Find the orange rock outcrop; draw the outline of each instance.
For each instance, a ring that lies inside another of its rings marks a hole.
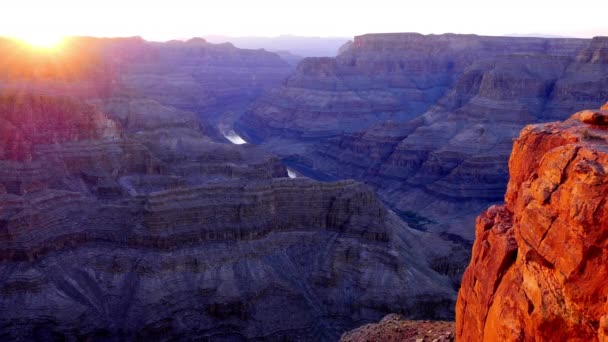
[[[515,142],[509,163],[510,177],[504,205],[492,206],[477,218],[475,243],[471,262],[463,278],[456,309],[456,336],[458,341],[608,341],[608,125],[608,104],[600,110],[579,112],[564,122],[526,126]]]

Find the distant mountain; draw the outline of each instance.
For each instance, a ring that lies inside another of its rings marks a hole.
[[[310,37],[285,35],[274,37],[235,37],[215,35],[210,35],[204,37],[208,42],[217,43],[230,42],[239,48],[254,49],[262,48],[271,51],[288,51],[293,54],[305,57],[315,57],[336,56],[339,48],[351,38],[347,37]]]
[[[574,38],[570,36],[556,35],[552,34],[532,33],[509,33],[504,35],[504,36],[513,37],[527,37],[548,38]]]
[[[273,52],[280,56],[283,60],[287,62],[291,65],[296,66],[301,60],[305,58],[305,57],[298,55],[292,53],[292,52],[285,50],[278,50]]]

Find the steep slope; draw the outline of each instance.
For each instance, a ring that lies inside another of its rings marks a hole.
[[[0,339],[5,340],[177,338],[227,340],[336,340],[343,331],[396,311],[410,318],[451,318],[456,295],[451,278],[436,271],[450,255],[453,246],[426,233],[412,230],[382,204],[369,187],[351,180],[323,184],[309,179],[288,179],[285,167],[272,155],[252,145],[239,146],[214,142],[194,113],[177,109],[150,98],[114,95],[102,99],[31,94],[24,89],[16,95],[0,96]],[[38,81],[29,81],[34,89]]]
[[[0,159],[19,160],[31,160],[34,146],[38,144],[55,144],[73,141],[107,138],[119,138],[120,131],[115,122],[91,106],[86,105],[68,98],[52,98],[47,96],[14,94],[8,95],[2,94],[0,98],[0,138],[1,142]]]
[[[308,59],[303,61],[285,86],[260,99],[236,125],[239,134],[277,153],[302,173],[312,175],[330,175],[332,179],[353,178],[374,186],[383,200],[413,224],[423,220],[425,229],[441,233],[454,234],[467,240],[473,240],[472,226],[476,214],[490,203],[500,202],[508,179],[506,168],[512,139],[525,124],[562,119],[577,108],[598,107],[607,96],[608,66],[604,61],[606,38],[599,37],[592,40],[494,37],[458,35],[379,34],[356,37],[354,43],[334,59]]]
[[[187,41],[153,42],[146,41],[139,37],[110,38],[74,37],[69,39],[56,51],[43,53],[26,47],[18,42],[0,38],[0,67],[0,90],[13,93],[32,92],[48,95],[58,95],[92,99],[105,99],[114,96],[124,96],[153,99],[164,105],[195,113],[202,120],[216,126],[218,122],[231,123],[245,108],[268,88],[277,87],[294,68],[276,54],[262,50],[239,49],[230,44],[211,44],[198,37]]]
[[[233,182],[149,193],[137,192],[132,198],[109,202],[99,201],[79,193],[51,190],[35,192],[23,196],[3,195],[2,299],[0,303],[3,338],[41,338],[45,336],[102,337],[190,336],[240,339],[251,338],[279,339],[283,338],[334,339],[340,332],[358,322],[377,318],[386,312],[399,311],[411,317],[449,317],[452,295],[444,280],[425,265],[423,254],[415,247],[421,240],[386,213],[370,191],[353,182],[326,184],[303,180],[281,179],[269,183]]]
[[[579,50],[587,46],[588,41],[577,39],[558,39],[552,40],[537,38],[486,37],[471,35],[423,35],[412,33],[397,34],[374,34],[357,36],[351,45],[335,58],[307,58],[299,64],[296,71],[283,86],[259,101],[239,124],[240,129],[255,141],[278,135],[282,136],[325,137],[344,132],[360,131],[382,120],[407,120],[422,114],[448,91],[463,72],[473,63],[498,56],[527,54],[574,57]]]
[[[463,341],[485,341],[489,340],[522,341],[542,340],[553,341],[594,341],[607,339],[608,324],[606,300],[608,293],[605,280],[608,275],[608,251],[606,243],[608,228],[608,185],[606,173],[608,169],[608,104],[600,110],[578,112],[565,122],[527,126],[515,142],[509,164],[510,179],[505,197],[506,204],[493,206],[478,217],[472,261],[464,275],[457,306],[457,339]]]
[[[280,85],[293,68],[276,54],[261,49],[253,50],[239,49],[229,43],[219,44],[212,44],[199,37],[185,42],[175,41],[164,43],[148,43],[143,53],[149,57],[136,59],[126,65],[122,79],[123,84],[138,95],[154,99],[163,104],[196,113],[215,125],[219,123],[230,124],[256,99],[266,90]]]

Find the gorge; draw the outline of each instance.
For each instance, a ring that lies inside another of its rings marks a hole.
[[[257,143],[298,167],[340,178],[353,178],[373,186],[388,205],[399,212],[412,212],[427,219],[426,229],[440,233],[452,234],[469,241],[473,241],[474,216],[489,204],[501,201],[508,179],[506,168],[512,140],[525,124],[563,119],[581,108],[597,108],[608,99],[608,38],[568,39],[489,37],[470,35],[426,35],[404,33],[400,34],[374,34],[358,36],[335,58],[308,58],[302,61],[284,85],[262,97],[236,123],[236,131],[247,140]]]
[[[5,340],[76,340],[191,339],[220,341],[260,340],[345,341],[381,340],[388,326],[392,337],[405,339],[399,332],[440,328],[441,338],[468,341],[549,339],[598,340],[605,336],[605,218],[607,192],[605,188],[607,107],[595,110],[608,100],[608,39],[493,37],[472,35],[395,33],[359,35],[341,47],[336,57],[306,57],[296,65],[271,51],[238,48],[229,43],[212,44],[201,38],[160,43],[138,38],[71,37],[60,52],[41,54],[8,39],[0,39],[0,219],[0,339]],[[379,323],[345,333],[389,315]],[[573,249],[566,254],[557,250],[566,244]]]
[[[451,278],[435,270],[430,261],[448,259],[454,246],[428,233],[413,230],[380,202],[372,189],[356,181],[319,182],[306,178],[289,179],[287,169],[276,157],[251,144],[230,144],[217,127],[220,117],[206,117],[205,112],[218,109],[235,110],[287,68],[276,55],[198,41],[160,44],[136,39],[74,39],[74,46],[87,45],[86,70],[72,70],[69,55],[50,65],[34,59],[23,71],[40,70],[44,72],[3,75],[0,104],[0,334],[3,340],[195,338],[219,340],[283,339],[336,340],[343,331],[395,311],[414,317],[452,318],[456,294]],[[196,103],[189,103],[185,90],[195,85],[235,100],[218,103],[214,93],[211,103],[200,93]],[[247,93],[231,84],[260,69],[269,77]],[[20,58],[8,59],[3,63],[21,66]],[[194,76],[206,73],[199,82]]]

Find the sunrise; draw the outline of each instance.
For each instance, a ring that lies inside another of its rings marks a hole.
[[[10,37],[25,44],[37,49],[46,50],[50,50],[59,49],[61,44],[61,43],[67,38],[61,35],[47,34],[40,32],[35,33],[30,33],[21,35],[17,35]]]
[[[0,341],[280,341],[361,342],[608,341],[608,26],[604,1],[385,0],[365,1],[212,0],[133,1],[19,0],[0,4]]]

